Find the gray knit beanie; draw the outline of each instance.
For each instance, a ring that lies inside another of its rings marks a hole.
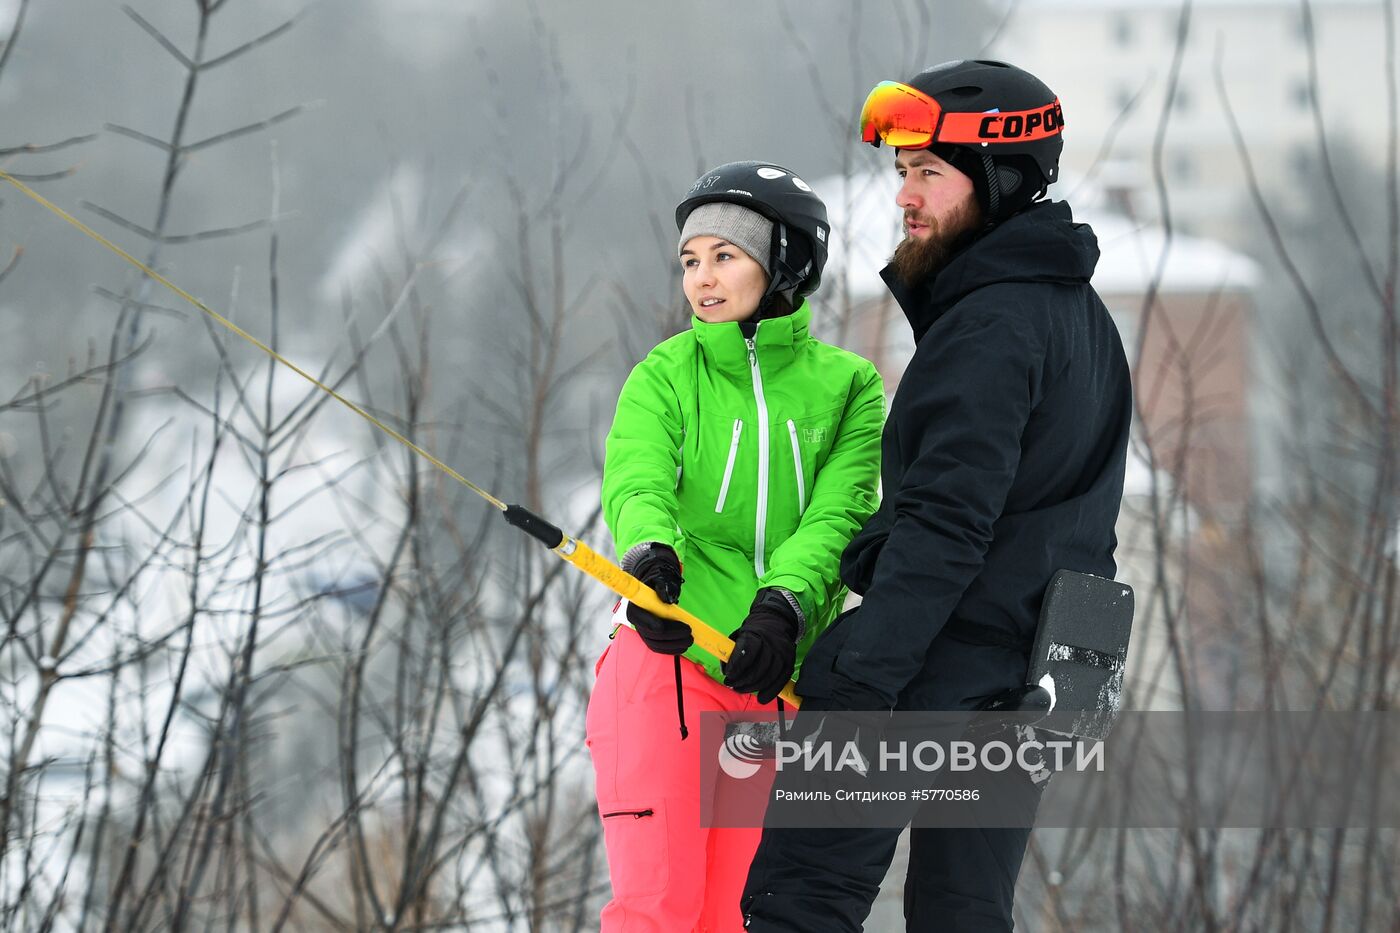
[[[677,248],[678,256],[690,239],[699,236],[714,236],[725,240],[737,247],[760,264],[766,274],[771,275],[770,258],[773,223],[757,212],[732,202],[710,202],[698,206],[688,216],[681,233]]]

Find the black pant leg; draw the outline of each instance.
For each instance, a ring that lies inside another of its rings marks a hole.
[[[904,898],[906,929],[912,933],[955,931],[959,933],[989,933],[1012,930],[1015,883],[1030,835],[1029,828],[913,829],[910,833],[910,856]]]
[[[925,804],[914,817],[910,833],[910,856],[905,889],[906,928],[912,932],[951,930],[989,933],[1012,930],[1015,888],[1044,783],[1016,767],[997,772],[980,769],[959,775],[956,785],[966,791],[976,790],[999,803],[994,817],[1001,825],[942,828],[938,825],[936,803]],[[1020,739],[1009,729],[1002,738],[1013,745]]]
[[[750,870],[742,901],[747,930],[753,933],[860,933],[890,864],[901,830],[896,828],[866,829],[812,829],[766,828]]]

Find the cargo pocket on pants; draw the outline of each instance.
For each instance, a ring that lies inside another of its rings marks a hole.
[[[665,804],[660,802],[647,806],[611,805],[601,812],[606,847],[614,896],[618,898],[637,898],[654,896],[663,892],[669,883],[669,859]]]

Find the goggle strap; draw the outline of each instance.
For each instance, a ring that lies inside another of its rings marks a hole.
[[[1048,139],[1060,134],[1063,126],[1063,118],[1058,98],[1049,105],[1024,111],[983,113],[942,112],[934,141],[967,145],[986,143],[992,144],[1035,141]]]
[[[931,138],[930,145],[937,141],[941,141],[941,135],[945,122],[949,115],[949,113],[940,107],[938,111],[938,117]]]

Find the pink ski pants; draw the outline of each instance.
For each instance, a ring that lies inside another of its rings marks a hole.
[[[776,704],[761,705],[753,695],[740,695],[711,679],[698,664],[681,659],[682,686],[689,739],[680,740],[673,658],[651,652],[631,628],[623,625],[596,664],[597,679],[587,709],[587,741],[595,771],[599,811],[602,818],[613,897],[601,912],[601,933],[737,933],[744,928],[738,903],[762,828],[705,828],[700,825],[700,713],[713,711],[746,712],[776,709]]]

